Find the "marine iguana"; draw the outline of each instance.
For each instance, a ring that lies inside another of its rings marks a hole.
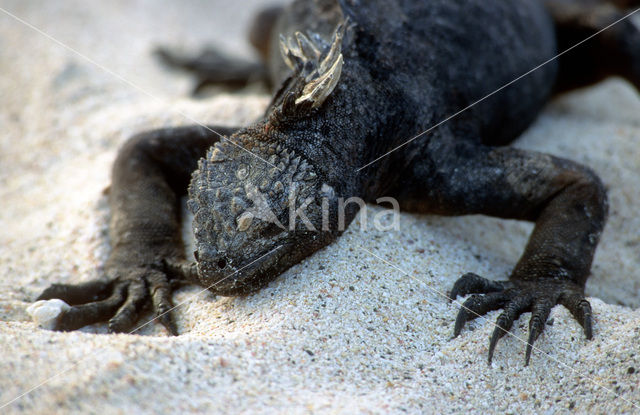
[[[536,222],[528,243],[507,281],[494,281],[469,272],[456,280],[450,298],[471,294],[459,312],[453,334],[458,336],[466,322],[495,309],[503,309],[490,341],[489,362],[497,342],[524,312],[531,312],[526,360],[528,365],[532,344],[543,330],[551,309],[559,303],[566,307],[583,327],[587,338],[592,338],[592,310],[583,293],[592,260],[608,212],[607,196],[599,177],[586,166],[545,154],[504,147],[526,129],[553,94],[596,82],[610,75],[622,75],[640,91],[640,30],[627,20],[620,21],[585,44],[555,60],[550,58],[623,17],[623,7],[638,7],[640,1],[568,0],[415,0],[297,0],[285,8],[272,8],[260,14],[250,38],[265,60],[265,66],[229,59],[210,53],[188,60],[163,51],[164,60],[193,70],[201,82],[244,82],[258,73],[277,87],[264,117],[250,127],[238,128],[191,126],[150,131],[132,137],[119,152],[113,167],[110,195],[112,250],[105,266],[105,278],[78,284],[52,284],[38,299],[61,299],[72,306],[57,316],[54,329],[71,330],[106,319],[112,333],[129,330],[146,304],[151,304],[160,321],[173,335],[178,333],[170,314],[172,286],[185,281],[199,284],[220,295],[241,295],[261,288],[291,266],[335,240],[341,233],[337,222],[350,223],[358,209],[351,204],[340,219],[339,199],[355,196],[371,201],[381,196],[393,196],[405,211],[446,215],[481,214]],[[187,261],[180,235],[180,198],[188,192],[196,243],[195,262]],[[541,67],[437,127],[429,128],[546,61]],[[304,215],[291,214],[289,207],[304,206]],[[429,134],[409,140],[427,129]]]

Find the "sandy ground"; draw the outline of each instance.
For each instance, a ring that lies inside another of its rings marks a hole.
[[[457,308],[436,293],[447,291],[458,276],[467,271],[504,279],[520,254],[532,225],[479,217],[451,218],[402,215],[398,232],[361,231],[355,222],[338,242],[289,270],[261,292],[244,298],[217,298],[190,286],[175,293],[180,337],[169,337],[157,324],[147,324],[140,335],[105,335],[102,325],[69,334],[37,329],[24,310],[49,282],[79,282],[98,276],[109,249],[105,226],[109,215],[104,192],[117,148],[133,133],[160,126],[191,124],[181,113],[203,122],[228,125],[246,124],[260,115],[269,98],[250,92],[190,100],[188,77],[162,68],[149,54],[155,44],[169,44],[191,49],[208,40],[234,53],[251,56],[243,37],[250,14],[265,1],[114,1],[88,4],[78,0],[59,2],[0,1],[0,6],[73,49],[75,53],[0,11],[0,404],[2,413],[425,413],[582,413],[640,413],[640,310],[640,219],[636,216],[640,205],[640,97],[629,85],[618,79],[555,100],[516,145],[571,158],[595,168],[609,188],[611,212],[587,287],[596,316],[595,340],[588,342],[567,311],[558,306],[552,312],[553,325],[539,338],[530,367],[523,367],[527,314],[499,345],[491,368],[485,362],[495,312],[471,324],[458,339],[450,339]]]

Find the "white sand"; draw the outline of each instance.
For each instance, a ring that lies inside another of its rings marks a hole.
[[[189,78],[161,68],[149,55],[153,44],[172,44],[191,48],[214,38],[226,49],[249,56],[242,34],[253,9],[265,1],[202,1],[180,2],[142,0],[123,2],[28,2],[2,0],[0,5],[162,100],[157,101],[0,12],[0,274],[0,406],[29,391],[2,409],[1,413],[293,413],[532,413],[577,412],[640,413],[640,379],[640,232],[638,179],[640,175],[640,97],[629,85],[617,79],[565,97],[551,104],[518,146],[568,157],[594,167],[609,187],[611,213],[587,287],[595,313],[595,340],[588,342],[567,311],[557,306],[551,316],[554,322],[540,338],[530,366],[523,368],[524,344],[511,336],[500,341],[492,368],[485,363],[492,326],[486,319],[473,322],[455,341],[450,339],[457,308],[435,293],[447,291],[458,276],[468,271],[503,279],[522,251],[530,225],[479,217],[453,218],[402,215],[400,232],[361,231],[355,223],[338,242],[288,271],[263,291],[245,298],[215,298],[192,287],[176,292],[174,303],[187,302],[175,312],[182,335],[170,338],[156,323],[143,327],[141,335],[104,335],[103,325],[67,334],[38,329],[25,312],[38,293],[51,282],[79,282],[98,276],[109,249],[106,234],[108,211],[103,193],[116,150],[130,134],[155,127],[191,123],[176,110],[205,123],[246,124],[259,115],[269,99],[263,95],[221,95],[197,102],[188,98]],[[527,314],[513,327],[515,336],[526,337]],[[401,268],[402,273],[371,255],[368,250]]]

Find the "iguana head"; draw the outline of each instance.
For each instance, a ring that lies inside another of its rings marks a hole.
[[[285,145],[290,125],[315,113],[335,88],[340,77],[343,61],[341,51],[344,25],[338,25],[331,42],[324,43],[318,36],[311,35],[316,41],[297,31],[288,41],[282,38],[281,49],[285,62],[292,68],[292,73],[272,102],[265,121],[222,140],[211,148],[194,173],[189,190],[189,207],[194,215],[193,230],[196,242],[196,256],[200,283],[217,293],[234,295],[258,289],[292,265],[329,243],[337,236],[338,230],[328,228],[329,217],[336,214],[337,199],[333,188],[322,181],[317,170],[311,162]]]
[[[260,288],[282,272],[334,239],[335,233],[327,229],[323,232],[323,220],[327,220],[335,199],[332,189],[322,184],[313,166],[306,160],[277,142],[255,142],[255,130],[248,130],[216,144],[200,162],[190,185],[188,206],[194,215],[193,228],[196,244],[195,256],[197,261],[200,284],[219,294],[240,294]]]

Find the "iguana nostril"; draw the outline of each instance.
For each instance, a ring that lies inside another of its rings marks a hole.
[[[220,257],[217,252],[208,252],[205,250],[194,250],[193,254],[195,259],[200,265],[205,268],[211,269],[216,267],[221,270],[226,268],[228,261],[226,257],[222,256]]]
[[[226,267],[227,263],[226,259],[222,258],[217,261],[217,264],[220,269],[224,269]]]

